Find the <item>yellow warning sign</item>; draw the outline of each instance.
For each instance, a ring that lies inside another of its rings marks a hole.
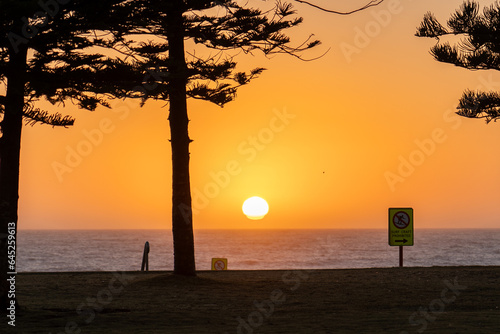
[[[389,208],[389,246],[414,246],[414,231],[413,208]]]
[[[212,270],[218,271],[223,270],[227,270],[227,259],[225,258],[212,258]]]

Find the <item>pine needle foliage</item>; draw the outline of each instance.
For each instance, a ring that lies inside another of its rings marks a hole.
[[[481,11],[478,3],[474,1],[466,1],[450,16],[445,26],[438,21],[432,13],[426,13],[418,29],[415,36],[436,38],[438,43],[431,48],[430,53],[437,61],[451,64],[471,70],[500,70],[500,5],[498,1],[491,5],[486,7]],[[487,124],[500,118],[500,100],[498,92],[474,92],[467,89],[460,99],[457,109],[457,114],[469,118],[484,118]],[[439,38],[447,35],[455,35],[461,37],[460,41],[453,45],[448,42],[441,42]]]

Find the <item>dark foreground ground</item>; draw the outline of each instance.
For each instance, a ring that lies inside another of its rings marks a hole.
[[[7,318],[3,319],[1,333],[92,333],[187,333],[191,334],[206,333],[312,333],[316,334],[337,333],[500,333],[500,267],[443,267],[417,268],[402,268],[334,270],[250,271],[200,272],[198,277],[184,278],[172,276],[170,272],[129,272],[121,273],[99,272],[69,273],[26,273],[17,275],[17,300],[23,308],[16,315],[16,327],[7,326]]]

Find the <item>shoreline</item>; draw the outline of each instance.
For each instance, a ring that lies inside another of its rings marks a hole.
[[[311,333],[315,334],[338,333],[390,333],[405,334],[423,331],[427,333],[498,333],[500,326],[500,266],[436,266],[428,267],[278,270],[252,270],[198,271],[197,277],[180,277],[172,275],[172,271],[82,272],[27,272],[17,274],[17,300],[21,306],[16,318],[16,331],[7,327],[7,333],[182,333]]]
[[[196,270],[197,273],[208,273],[231,272],[262,272],[285,271],[331,271],[354,270],[372,270],[376,269],[380,270],[393,269],[407,269],[418,268],[422,269],[443,268],[500,268],[500,265],[435,265],[431,266],[408,266],[400,267],[396,266],[388,267],[365,267],[359,268],[355,267],[351,268],[298,268],[262,269],[230,269],[221,271],[209,270]],[[92,271],[37,271],[17,272],[18,275],[43,274],[72,274],[81,273],[83,274],[88,273],[92,274],[120,272],[133,273],[173,273],[173,270],[151,270],[143,272],[139,270],[130,270],[118,271],[108,270],[98,271],[94,270]]]

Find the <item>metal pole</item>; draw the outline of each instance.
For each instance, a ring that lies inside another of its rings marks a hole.
[[[149,265],[148,256],[150,249],[149,242],[146,241],[144,248],[143,258],[141,267],[141,271],[144,271],[145,266],[146,267],[146,271],[149,271]]]
[[[399,246],[399,267],[403,267],[403,246]]]

